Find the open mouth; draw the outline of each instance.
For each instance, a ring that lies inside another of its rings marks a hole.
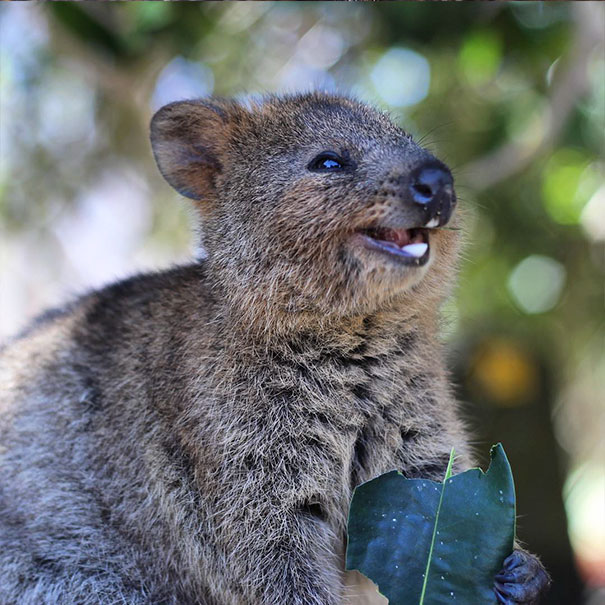
[[[387,228],[369,228],[361,231],[364,243],[367,248],[379,251],[389,255],[402,264],[417,266],[423,265],[428,261],[430,253],[429,238],[429,230],[425,228],[395,229]]]

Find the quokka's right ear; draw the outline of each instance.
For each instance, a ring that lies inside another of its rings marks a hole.
[[[172,103],[160,108],[152,118],[150,130],[151,142],[155,159],[161,173],[170,185],[183,195],[195,200],[210,199],[214,196],[216,176],[222,171],[222,160],[236,116],[244,110],[236,103],[231,101],[211,100],[209,101],[185,101]]]

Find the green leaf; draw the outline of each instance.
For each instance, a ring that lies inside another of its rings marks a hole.
[[[357,487],[352,498],[349,516],[346,569],[357,569],[377,584],[381,593],[389,599],[390,605],[431,605],[461,603],[498,604],[493,589],[494,576],[501,570],[504,559],[512,553],[515,533],[515,497],[512,473],[502,446],[498,444],[491,449],[491,462],[487,473],[476,468],[451,477],[453,453],[443,482],[404,478],[398,471],[391,471]]]

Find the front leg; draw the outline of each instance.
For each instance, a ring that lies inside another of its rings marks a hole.
[[[233,446],[220,458],[229,460],[229,464],[204,466],[211,471],[204,481],[203,515],[208,521],[208,528],[205,569],[208,574],[207,584],[217,601],[223,605],[340,605],[342,597],[342,527],[344,522],[340,498],[336,493],[341,466],[337,459],[325,452],[323,444],[318,441],[310,442],[302,436],[298,441],[272,440],[264,433],[240,436],[233,429],[228,436]],[[276,430],[269,434],[281,434]]]
[[[214,585],[223,586],[216,595],[220,602],[236,605],[273,605],[280,603],[291,605],[336,605],[340,603],[342,578],[341,566],[336,553],[335,537],[325,521],[319,517],[313,504],[294,506],[283,500],[284,492],[263,490],[259,492],[262,502],[248,502],[238,511],[232,509],[222,519],[220,550],[223,554],[219,569],[219,577]]]
[[[499,602],[503,605],[537,605],[548,591],[551,582],[548,574],[538,559],[534,556],[521,549],[515,549],[512,554],[505,559],[502,570],[495,576],[494,591]]]

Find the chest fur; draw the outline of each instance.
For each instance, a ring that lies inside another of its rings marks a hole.
[[[350,489],[364,480],[393,468],[404,470],[405,458],[419,458],[423,440],[435,431],[440,422],[439,384],[440,378],[435,368],[426,367],[422,356],[415,352],[416,338],[414,334],[406,334],[384,346],[376,346],[363,339],[348,349],[294,344],[271,351],[267,359],[253,368],[240,365],[236,382],[243,388],[240,394],[233,387],[229,390],[236,417],[255,418],[251,437],[262,435],[264,450],[272,445],[280,449],[291,447],[298,452],[297,460],[317,470],[321,459],[338,472]]]

